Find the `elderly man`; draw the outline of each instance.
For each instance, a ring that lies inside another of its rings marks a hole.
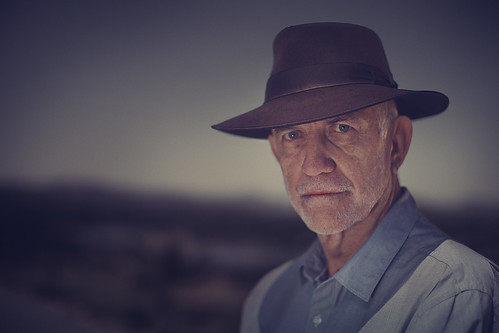
[[[246,137],[268,138],[272,150],[281,167],[287,192],[293,207],[308,227],[317,234],[317,239],[303,255],[271,271],[257,285],[245,303],[241,331],[250,332],[498,332],[498,268],[482,256],[450,239],[427,222],[420,214],[408,190],[400,186],[397,173],[408,151],[412,135],[411,120],[439,113],[448,107],[446,95],[432,91],[415,91],[398,89],[392,77],[380,40],[373,31],[357,25],[337,23],[315,23],[289,27],[280,32],[274,42],[274,65],[267,86],[265,102],[261,107],[214,126],[218,130]]]

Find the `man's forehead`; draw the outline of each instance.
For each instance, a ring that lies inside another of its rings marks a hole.
[[[272,129],[272,132],[277,132],[292,128],[322,123],[336,123],[344,121],[355,122],[363,122],[377,124],[376,118],[377,120],[376,113],[380,111],[378,111],[377,105],[370,107],[346,113],[315,121],[280,127]]]

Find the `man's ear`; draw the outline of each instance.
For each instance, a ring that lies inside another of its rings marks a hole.
[[[406,116],[400,116],[395,120],[392,139],[391,162],[392,168],[392,172],[396,173],[402,164],[408,152],[410,145],[413,131],[412,127],[412,123],[410,119]]]
[[[277,152],[277,145],[275,137],[271,134],[268,136],[268,140],[270,144],[273,154],[277,160],[279,160]]]

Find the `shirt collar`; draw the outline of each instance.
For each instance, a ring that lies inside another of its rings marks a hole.
[[[407,189],[403,188],[402,193],[370,237],[346,264],[332,277],[356,296],[367,302],[370,298],[374,290],[393,259],[403,245],[414,225],[419,215],[414,200]],[[327,279],[327,263],[320,243],[316,240],[308,252],[302,267],[302,276],[316,284]]]

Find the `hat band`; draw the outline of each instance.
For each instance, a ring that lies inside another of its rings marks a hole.
[[[391,77],[387,77],[385,73],[378,68],[370,65],[355,63],[333,63],[329,64],[320,64],[297,68],[276,73],[269,78],[267,82],[265,97],[265,102],[280,97],[287,95],[317,88],[330,87],[354,84],[371,84],[380,85],[388,87],[397,88],[397,84]]]

